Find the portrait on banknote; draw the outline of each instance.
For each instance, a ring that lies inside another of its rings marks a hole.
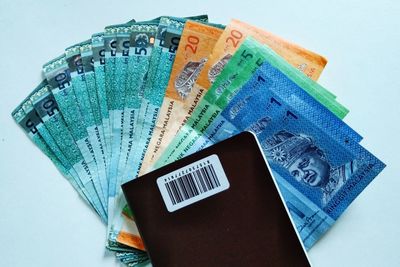
[[[316,146],[314,140],[309,136],[301,134],[296,134],[283,130],[281,130],[266,140],[264,144],[267,150],[267,157],[284,168],[289,172],[291,177],[295,178],[298,182],[307,186],[321,191],[322,195],[321,200],[321,205],[326,205],[330,200],[357,170],[357,161],[353,160],[340,166],[333,166],[326,154],[320,147]]]

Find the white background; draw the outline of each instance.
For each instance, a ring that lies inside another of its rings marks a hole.
[[[131,19],[144,20],[165,14],[179,16],[208,13],[211,21],[226,24],[234,17],[268,30],[326,56],[329,62],[319,82],[336,94],[341,102],[352,111],[344,120],[366,138],[361,143],[386,163],[387,167],[346,211],[331,230],[308,252],[314,266],[400,266],[399,194],[400,182],[399,146],[400,98],[400,30],[400,6],[398,1],[307,1],[235,1],[104,1],[42,1],[0,0],[0,213],[0,266],[117,266],[114,257],[106,255],[104,247],[105,227],[91,210],[81,200],[48,159],[35,147],[11,118],[10,113],[40,81],[42,64],[62,53],[65,47],[88,38],[92,33],[101,31],[105,25],[121,23]]]

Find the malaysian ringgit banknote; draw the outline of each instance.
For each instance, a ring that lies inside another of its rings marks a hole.
[[[264,65],[263,73],[259,71],[253,81],[244,85],[250,93],[257,86],[262,90],[251,98],[253,108],[242,109],[238,108],[246,97],[239,94],[234,97],[229,107],[223,111],[223,116],[228,122],[229,128],[237,132],[245,130],[249,130],[255,133],[272,168],[275,177],[294,222],[304,244],[307,249],[311,248],[315,243],[333,224],[347,207],[385,166],[382,162],[358,144],[359,137],[350,131],[344,123],[333,116],[321,116],[321,108],[313,108],[297,95],[291,93],[296,85],[283,74],[269,65]],[[221,141],[231,135],[223,131],[218,135],[213,136],[213,142]],[[240,112],[244,114],[241,120],[236,118]],[[275,78],[273,82],[268,82],[271,75]],[[255,105],[263,108],[254,108]]]
[[[104,33],[97,33],[92,35],[91,42],[91,46],[93,58],[93,69],[95,77],[96,90],[97,94],[98,104],[100,111],[101,118],[104,135],[106,149],[107,169],[107,180],[109,180],[110,165],[111,157],[111,134],[109,114],[105,84],[105,56],[104,37]]]
[[[154,44],[159,22],[159,19],[155,19],[151,21],[138,22],[131,25],[130,44],[128,60],[125,94],[124,113],[124,120],[122,132],[122,143],[120,156],[118,166],[118,177],[122,177],[125,171],[125,166],[130,154],[135,150],[133,148],[134,144],[134,134],[136,126],[143,94],[144,84],[150,63],[151,54]]]
[[[247,36],[252,36],[262,43],[268,44],[284,58],[290,63],[297,67],[307,75],[313,79],[317,79],[325,66],[326,61],[323,57],[302,48],[294,44],[288,42],[270,33],[261,30],[237,20],[233,20],[227,26],[214,47],[213,51],[200,74],[198,79],[192,90],[196,91],[202,91],[204,95],[217,78],[224,67],[229,61],[234,53],[240,46]],[[171,130],[175,134],[196,110],[196,104],[191,105],[195,107],[186,111],[185,115],[185,120],[177,122],[177,128]],[[165,162],[165,158],[172,156],[166,152],[159,149],[158,153],[155,157],[155,161],[161,162]],[[167,144],[172,140],[163,141]],[[332,96],[329,92],[325,92],[327,95]],[[164,158],[160,158],[162,153]]]
[[[86,127],[82,127],[82,122],[84,122],[75,93],[72,86],[70,72],[64,55],[63,55],[47,63],[43,66],[43,71],[46,78],[51,89],[51,92],[54,97],[57,108],[61,113],[67,127],[64,132],[69,132],[71,133],[75,143],[81,153],[82,157],[78,157],[78,154],[73,154],[76,161],[73,165],[75,169],[76,169],[83,184],[91,185],[93,183],[95,190],[88,191],[91,197],[96,204],[97,209],[100,213],[103,221],[108,221],[103,216],[107,214],[106,209],[101,201],[103,195],[101,189],[101,187],[97,172],[97,167],[94,156],[94,152],[87,132]],[[98,203],[99,200],[101,207],[97,207]],[[60,130],[57,126],[54,130]],[[52,136],[56,139],[56,135]]]
[[[172,123],[179,115],[179,109],[183,108],[179,101],[188,97],[191,88],[199,72],[206,61],[208,56],[212,49],[222,30],[216,27],[199,23],[194,21],[187,21],[183,29],[178,48],[171,72],[170,78],[164,99],[160,111],[159,118],[155,126],[155,131],[152,138],[160,133],[161,128],[158,124],[163,117],[171,115],[170,119]],[[130,217],[122,216],[123,222],[114,228],[118,233],[117,241],[124,244],[144,250],[144,247],[137,230],[136,226]],[[171,101],[177,103],[174,106],[174,112],[168,112],[168,107]],[[146,164],[149,162],[147,152],[142,164]],[[181,84],[177,85],[176,82],[179,78]],[[148,152],[152,149],[149,146]]]
[[[263,52],[262,45],[253,39],[248,38],[230,60],[207,92],[191,116],[168,146],[164,153],[155,165],[156,168],[182,157],[190,150],[194,144],[196,149],[199,145],[195,142],[203,142],[201,138],[203,132],[211,123],[221,111],[224,107],[215,105],[221,95],[236,92],[250,78],[252,74],[266,59],[268,54]],[[339,115],[348,111],[340,105],[330,95],[325,93],[327,90],[321,87],[307,87],[313,95],[320,99],[326,105],[334,107],[333,111],[338,111]],[[286,72],[290,72],[293,79],[296,79],[304,83],[304,80],[312,81],[295,69],[282,59],[279,63]]]
[[[106,53],[106,66],[110,66],[109,62],[113,62],[113,70],[106,69],[106,78],[111,79],[111,83],[106,84],[107,92],[107,101],[110,114],[110,123],[112,140],[111,147],[112,152],[110,166],[110,187],[109,191],[111,196],[110,201],[110,207],[114,207],[113,198],[118,178],[118,166],[122,142],[122,133],[124,117],[125,90],[128,61],[130,42],[131,24],[134,22],[128,22],[130,23],[109,26],[105,28],[105,39],[110,45],[110,58],[108,58]],[[115,55],[112,59],[113,52],[112,47],[115,46]],[[110,214],[111,219],[114,214]]]
[[[115,197],[117,194],[119,182],[118,170],[121,151],[124,119],[124,112],[125,96],[130,46],[130,36],[133,31],[131,26],[135,24],[134,20],[124,24],[108,26],[105,29],[104,41],[105,45],[105,84],[107,104],[109,112],[111,136],[111,154],[109,178],[109,189],[108,193],[109,201],[108,210],[110,223],[108,225],[108,233],[112,232],[111,230],[115,207],[116,206]],[[117,247],[115,243],[112,243],[112,247]],[[108,244],[111,249],[110,241]]]
[[[324,106],[326,108],[322,109],[319,115],[338,120],[348,111],[340,107],[342,106],[336,102],[319,94],[321,86],[309,79],[305,77],[295,69],[288,64],[271,49],[266,46],[257,45],[252,39],[247,39],[243,45],[244,49],[247,44],[254,43],[259,51],[259,56],[262,55],[264,63],[257,71],[254,75],[252,79],[258,79],[257,82],[263,82],[262,77],[257,75],[257,72],[262,71],[264,65],[271,64],[287,75],[290,80],[294,82],[297,86],[291,89],[298,89],[286,92],[298,95],[308,103],[310,108],[320,107]],[[210,123],[206,127],[200,134],[197,139],[182,155],[188,155],[200,150],[210,145],[210,139],[224,131],[227,133],[236,134],[236,132],[232,132],[229,126],[220,114]],[[232,83],[230,87],[224,88],[223,92],[215,103],[215,106],[219,113],[222,110],[231,105],[230,101],[235,94],[243,95],[244,101],[237,103],[236,110],[240,110],[247,106],[251,110],[255,107],[248,104],[252,95],[256,92],[255,90],[248,92],[245,90],[236,90],[241,87]],[[351,133],[351,137],[358,142],[363,138],[357,133],[345,124],[341,124]],[[229,69],[230,62],[221,75],[222,76],[226,70],[230,73],[235,73]],[[272,76],[267,78],[269,83],[273,83],[275,76]],[[241,76],[247,76],[243,72]],[[213,90],[209,90],[211,95]],[[233,116],[237,118],[241,116]],[[245,112],[241,114],[247,114]]]
[[[266,90],[277,91],[281,97],[287,100],[295,98],[297,100],[296,105],[300,100],[303,113],[306,118],[313,121],[322,117],[326,119],[327,123],[323,125],[326,129],[340,131],[346,136],[356,142],[360,142],[363,138],[350,127],[341,121],[338,117],[309,94],[304,89],[284,75],[278,68],[274,68],[269,62],[271,60],[266,60],[264,64],[257,70],[253,76],[234,97],[232,100],[225,100],[224,109],[209,126],[205,130],[202,135],[185,155],[191,154],[208,146],[218,140],[222,140],[221,136],[225,139],[238,133],[238,131],[245,129],[251,129],[254,131],[259,131],[268,126],[269,121],[266,117],[270,117],[267,108],[261,108],[273,103],[265,103],[260,101],[265,101],[264,96]],[[269,53],[274,57],[276,56],[270,48]],[[316,84],[312,82],[308,86],[310,87]],[[335,129],[328,129],[334,124]],[[256,112],[259,116],[253,116]],[[257,106],[258,112],[254,111]]]
[[[188,110],[193,109],[193,103],[197,103],[203,91],[193,91],[193,86],[206,62],[223,30],[219,28],[199,23],[193,21],[189,21],[185,24],[171,73],[170,78],[165,95],[150,143],[145,156],[143,162],[139,175],[144,174],[153,163],[158,153],[158,149],[162,151],[167,144],[163,140],[171,140],[175,134],[174,129],[179,128],[179,122],[183,121]]]
[[[135,138],[138,144],[137,150],[132,153],[128,159],[125,172],[122,182],[136,177],[140,169],[144,154],[148,146],[164,95],[169,80],[170,74],[184,25],[187,19],[183,18],[165,17],[161,17],[153,50],[152,51],[148,73],[144,87],[142,103],[139,112],[135,134]],[[205,15],[190,17],[189,19],[202,22],[207,22],[209,18]]]
[[[108,136],[110,143],[110,149],[111,154],[109,160],[109,164],[110,166],[108,176],[108,186],[109,192],[108,207],[108,211],[109,219],[112,220],[114,198],[115,194],[116,174],[117,174],[116,170],[113,170],[114,166],[112,164],[113,158],[119,156],[119,152],[114,145],[120,146],[116,144],[114,138],[118,139],[118,136],[114,137],[113,134],[113,124],[114,116],[112,106],[111,104],[113,97],[111,96],[115,87],[115,78],[114,80],[115,68],[116,44],[117,43],[115,30],[106,27],[103,37],[104,47],[104,86],[105,91],[103,97],[107,101],[108,119],[106,116],[105,120],[109,122],[109,136]]]
[[[49,146],[53,150],[69,169],[68,170],[75,180],[76,183],[85,195],[88,201],[105,222],[105,214],[102,208],[99,197],[97,199],[97,194],[92,177],[83,172],[82,165],[85,167],[85,163],[82,155],[67,127],[58,107],[50,88],[45,80],[38,86],[34,90],[25,106],[29,103],[29,108],[34,109],[41,122],[38,126],[38,131]]]
[[[103,207],[107,207],[107,195],[103,191],[103,185],[107,184],[105,154],[104,147],[99,136],[99,130],[96,126],[91,104],[89,93],[86,84],[85,77],[80,50],[81,45],[87,42],[83,42],[71,46],[65,49],[65,59],[68,65],[71,82],[82,117],[84,125],[87,131],[92,150],[90,151],[97,168],[96,184],[99,183],[99,186],[96,188],[99,192]]]
[[[106,126],[105,135],[107,147],[108,163],[109,167],[108,172],[108,189],[109,201],[108,209],[112,209],[112,205],[115,193],[114,192],[117,176],[117,166],[119,158],[119,152],[121,144],[121,137],[120,130],[117,125],[122,124],[123,114],[122,109],[116,109],[125,101],[118,99],[125,97],[123,84],[126,80],[121,77],[117,77],[119,74],[125,76],[123,72],[126,66],[125,62],[127,49],[123,46],[127,44],[126,39],[128,28],[122,25],[128,25],[136,21],[133,19],[125,24],[106,26],[104,33],[100,33],[92,36],[92,41],[95,45],[98,54],[97,59],[95,51],[93,52],[95,56],[95,66],[97,66],[96,80],[99,75],[98,90],[101,112],[102,112],[103,124],[110,123]],[[109,217],[112,217],[112,211],[109,211]],[[118,123],[113,123],[115,119]],[[123,28],[118,30],[119,26]],[[118,64],[118,70],[115,69]],[[118,60],[116,59],[118,55]]]
[[[136,23],[131,26],[132,30],[130,38],[130,49],[128,61],[124,111],[124,122],[122,134],[122,146],[118,169],[118,177],[122,177],[125,169],[126,163],[130,155],[134,150],[134,134],[137,123],[138,115],[143,95],[143,82],[145,82],[147,73],[150,63],[150,59],[156,36],[159,20],[152,20],[154,21]],[[119,209],[115,214],[112,227],[112,231],[109,236],[109,246],[113,246],[116,242],[143,250],[144,246],[135,224],[131,227],[129,221],[125,222],[125,216],[124,218]],[[129,230],[121,232],[123,228],[129,228]]]
[[[144,90],[133,138],[132,142],[139,143],[139,147],[128,156],[125,173],[117,183],[118,185],[126,181],[131,178],[136,177],[143,159],[148,143],[152,135],[155,121],[157,118],[160,106],[165,92],[171,69],[179,42],[182,29],[187,19],[191,19],[199,21],[206,21],[208,16],[197,16],[180,19],[182,18],[165,17],[161,18],[157,32],[155,45],[151,55],[149,69],[147,74],[144,79],[143,86],[140,91]],[[120,242],[136,248],[143,249],[143,245],[140,238],[137,233],[136,228],[134,223],[130,223],[135,231],[121,232],[122,227],[128,225],[121,213],[117,212],[110,231],[109,238],[112,244],[113,239],[119,237]],[[119,212],[127,204],[120,192],[116,206]]]
[[[53,163],[60,172],[71,184],[79,194],[88,204],[92,205],[89,200],[85,188],[79,184],[80,182],[77,172],[75,171],[66,157],[60,149],[53,138],[44,125],[36,110],[34,109],[30,99],[32,95],[36,93],[41,86],[39,86],[12,112],[12,116],[16,122],[20,125],[31,140]]]
[[[154,47],[151,52],[149,67],[145,80],[142,84],[143,95],[140,106],[133,138],[132,142],[136,144],[136,148],[129,156],[126,162],[126,169],[124,175],[118,178],[115,189],[114,196],[118,196],[113,207],[115,212],[113,223],[109,227],[108,236],[109,244],[114,244],[123,223],[123,219],[120,212],[126,203],[120,191],[119,185],[131,178],[135,178],[139,170],[141,159],[147,147],[146,139],[150,139],[155,121],[157,117],[165,91],[166,86],[179,42],[181,33],[186,19],[167,17],[162,17],[159,22]],[[207,16],[191,17],[191,19],[200,20],[207,20]]]
[[[108,215],[107,238],[106,245],[110,250],[119,251],[126,251],[129,249],[123,247],[115,241],[115,236],[113,228],[114,223],[115,211],[117,203],[115,199],[118,189],[118,166],[122,142],[122,134],[124,115],[124,106],[126,78],[126,73],[128,62],[128,58],[129,54],[131,26],[135,21],[133,21],[123,24],[108,26],[105,29],[104,39],[105,53],[105,84],[107,104],[109,116],[111,139],[111,154],[109,174],[108,207]]]
[[[46,84],[44,81],[35,91],[36,91],[30,98],[34,108],[42,121],[44,126],[40,130],[46,141],[50,144],[51,138],[45,133],[48,132],[54,140],[57,146],[65,156],[77,172],[79,177],[82,177],[81,182],[77,181],[80,186],[86,189],[89,201],[101,217],[104,222],[106,221],[106,215],[100,201],[100,196],[98,196],[96,188],[97,186],[93,176],[87,178],[85,174],[81,174],[81,170],[74,166],[79,166],[79,164],[85,164],[83,157],[77,145],[66,124],[55,99],[51,91],[51,87]]]
[[[101,110],[100,106],[96,81],[96,76],[94,70],[94,59],[92,47],[92,42],[90,39],[89,41],[82,43],[80,47],[81,57],[84,76],[86,83],[87,90],[89,95],[90,103],[92,111],[95,124],[95,129],[96,137],[99,142],[100,153],[102,161],[105,167],[105,173],[106,171],[105,179],[101,180],[101,184],[105,200],[108,201],[108,179],[109,167],[107,147],[103,125]]]

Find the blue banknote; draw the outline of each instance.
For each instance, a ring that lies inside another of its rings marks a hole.
[[[252,38],[247,38],[232,57],[226,65],[211,87],[207,92],[186,123],[180,130],[177,135],[171,142],[153,167],[158,167],[183,157],[188,151],[193,152],[198,148],[202,147],[204,136],[203,132],[214,120],[226,106],[230,100],[249,79],[256,69],[265,61],[269,62],[283,72],[287,76],[330,110],[337,116],[342,118],[347,114],[348,110],[335,100],[331,94],[327,94],[327,90],[308,78],[302,73],[289,64],[266,45],[262,45]]]
[[[254,109],[265,102],[264,95],[264,90],[273,90],[279,93],[285,99],[291,99],[298,102],[297,105],[303,107],[303,112],[307,118],[312,120],[318,117],[326,118],[327,121],[334,121],[336,130],[341,130],[351,139],[359,142],[363,139],[359,134],[341,120],[318,101],[286,76],[279,70],[273,67],[267,60],[257,71],[245,86],[239,90],[232,101],[230,99],[226,100],[221,99],[215,104],[218,105],[222,102],[229,102],[224,110],[207,128],[204,132],[188,151],[186,155],[189,155],[206,147],[213,143],[212,140],[217,139],[219,135],[226,137],[237,133],[236,127],[231,125],[226,116],[237,125],[242,122],[244,128],[249,127],[253,123],[256,123],[254,127],[261,127],[265,117],[267,116],[265,109]],[[260,120],[258,125],[256,122]],[[245,120],[242,119],[246,116]]]
[[[232,99],[231,104],[221,114],[227,122],[225,126],[228,130],[212,136],[212,142],[216,142],[226,139],[236,132],[247,130],[256,134],[265,155],[269,162],[285,202],[302,240],[307,249],[312,247],[334,223],[349,205],[374,178],[381,172],[385,165],[358,143],[359,137],[346,127],[343,122],[332,117],[318,116],[318,110],[312,111],[314,115],[307,114],[311,107],[297,95],[285,93],[285,82],[268,81],[268,75],[258,79],[257,72],[252,80]],[[244,108],[243,101],[247,101],[246,95],[239,93],[243,90],[258,90],[254,87],[265,88],[262,92],[254,93],[252,108]]]

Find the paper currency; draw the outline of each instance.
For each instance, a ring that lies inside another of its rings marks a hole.
[[[137,119],[136,128],[134,132],[133,141],[137,144],[136,148],[129,156],[126,163],[125,174],[117,178],[115,196],[119,197],[115,201],[114,210],[117,211],[113,217],[113,222],[109,230],[108,238],[110,244],[114,244],[122,226],[123,220],[119,211],[126,205],[126,203],[120,191],[119,186],[122,183],[137,176],[142,160],[148,144],[148,141],[151,137],[153,129],[165,91],[166,85],[178,45],[185,20],[176,18],[166,17],[162,17],[159,22],[154,47],[152,50],[147,76],[142,84],[143,95]],[[206,17],[200,17],[197,19],[206,19]]]
[[[117,259],[127,266],[152,266],[135,221],[139,220],[128,208],[120,188],[121,184],[153,169],[200,150],[214,143],[246,130],[256,134],[272,167],[288,208],[304,243],[308,250],[330,228],[339,216],[377,174],[384,168],[384,164],[360,145],[361,136],[341,120],[349,111],[336,100],[335,95],[316,83],[327,62],[325,58],[268,32],[234,19],[227,26],[209,23],[206,15],[181,18],[165,16],[142,22],[131,21],[106,27],[104,32],[93,34],[90,39],[68,47],[61,56],[43,65],[44,81],[31,92],[13,112],[12,116],[38,148],[52,161],[60,172],[107,225],[106,248],[114,252]]]
[[[140,169],[142,160],[152,134],[155,122],[157,119],[160,107],[161,106],[170,75],[171,70],[179,43],[181,34],[186,20],[172,17],[162,17],[159,24],[155,42],[150,61],[150,65],[143,91],[143,98],[138,117],[137,126],[134,134],[138,144],[138,148],[128,159],[124,177],[128,178],[132,178],[136,177]],[[192,20],[207,21],[207,16],[192,17]]]
[[[30,98],[31,107],[34,108],[37,115],[40,119],[42,123],[38,129],[46,143],[52,146],[55,152],[58,149],[59,156],[69,168],[69,172],[74,178],[80,189],[85,192],[89,202],[93,206],[104,222],[106,222],[106,216],[97,193],[95,184],[86,164],[81,153],[67,127],[59,110],[60,110],[46,82],[44,81],[35,89]]]
[[[154,167],[157,168],[167,163],[183,157],[197,141],[202,135],[204,131],[211,123],[226,105],[228,101],[221,101],[218,106],[214,104],[218,102],[221,95],[226,96],[221,99],[229,99],[230,95],[235,93],[251,76],[254,71],[267,59],[268,55],[274,55],[269,58],[278,64],[282,65],[285,71],[292,74],[293,78],[302,81],[308,78],[294,70],[283,60],[276,60],[273,58],[279,58],[276,54],[268,53],[259,43],[252,39],[248,39],[239,49],[230,60],[222,72],[218,77],[194,110],[192,115],[170,143]],[[331,97],[327,97],[325,93],[326,89],[317,90],[321,88],[307,87],[313,95],[317,97],[327,105],[332,106],[332,111],[342,114],[346,114],[347,110],[342,107]],[[195,147],[201,147],[198,143]]]
[[[104,140],[106,148],[107,176],[109,176],[110,169],[111,153],[111,133],[109,117],[109,112],[107,102],[107,98],[105,86],[105,56],[104,37],[104,33],[98,33],[91,36],[91,47],[93,59],[93,70],[94,72],[96,89],[98,105],[100,112],[102,127],[104,134]]]
[[[143,95],[143,83],[146,79],[147,72],[150,64],[150,60],[155,40],[155,36],[157,31],[159,20],[153,20],[153,21],[131,24],[130,48],[128,60],[126,85],[125,92],[124,115],[124,122],[122,136],[122,146],[118,169],[118,177],[122,177],[125,172],[125,168],[127,161],[134,149],[135,128]]]
[[[179,122],[184,121],[187,113],[199,100],[199,96],[202,96],[202,91],[193,90],[193,86],[206,62],[215,44],[223,30],[215,27],[199,23],[188,21],[184,27],[179,46],[164,99],[160,111],[159,117],[156,123],[153,135],[150,141],[148,149],[144,158],[140,174],[145,173],[152,164],[158,159],[159,151],[162,151],[168,142],[176,133],[179,128]]]
[[[258,137],[265,154],[270,163],[283,196],[304,244],[307,249],[311,248],[332,225],[354,199],[384,167],[385,165],[377,159],[351,138],[343,125],[344,123],[333,118],[329,119],[318,115],[318,111],[314,111],[314,116],[305,113],[313,111],[305,103],[297,98],[285,100],[283,90],[266,89],[255,97],[255,104],[262,105],[264,108],[260,114],[253,114],[261,111],[261,108],[252,113],[250,109],[246,110],[245,118],[239,123],[232,121],[231,115],[236,106],[224,110],[225,119],[230,123],[231,127],[237,127],[237,131],[246,130],[253,131]],[[214,142],[225,138],[223,133],[214,137]],[[261,86],[253,83],[245,86]],[[262,77],[267,80],[268,76]],[[254,121],[254,117],[259,119]],[[253,122],[249,126],[249,121]],[[253,117],[250,121],[249,117]]]
[[[50,87],[55,100],[52,104],[56,104],[62,115],[67,127],[64,132],[69,132],[72,136],[82,156],[80,159],[76,153],[72,154],[78,161],[74,163],[81,178],[83,184],[93,183],[95,190],[89,192],[93,200],[99,200],[101,205],[98,209],[103,215],[106,214],[105,209],[101,200],[102,193],[100,183],[97,174],[97,168],[91,143],[90,143],[86,127],[82,127],[81,123],[84,121],[72,86],[71,77],[64,55],[45,64],[43,68],[44,73]],[[58,126],[53,129],[59,130]]]
[[[90,203],[85,190],[82,186],[79,185],[79,178],[77,172],[71,167],[70,163],[58,146],[53,138],[46,128],[32,104],[30,98],[37,91],[34,91],[11,113],[16,122],[23,128],[25,132],[36,146],[54,163],[57,168],[66,178],[83,199],[89,203]]]
[[[263,82],[273,89],[278,88],[284,88],[283,86],[277,87],[283,79],[278,80],[277,70],[275,73],[269,72],[270,75],[263,75],[269,78],[265,80],[257,73],[263,70],[263,66],[273,68],[272,64],[288,77],[283,80],[289,82],[293,82],[298,86],[292,85],[291,90],[283,91],[289,96],[296,95],[308,104],[308,109],[318,109],[319,116],[326,117],[327,119],[338,120],[342,117],[343,111],[342,107],[335,100],[328,99],[319,93],[321,87],[316,83],[308,79],[305,80],[303,75],[297,75],[297,71],[291,67],[286,63],[270,49],[267,47],[258,47],[264,56],[264,63],[254,75],[252,79],[259,83]],[[258,92],[254,89],[247,91],[248,87],[240,90],[230,90],[230,88],[241,88],[232,83],[233,86],[224,89],[224,91],[215,103],[216,109],[221,110],[231,108],[233,112],[238,112],[244,109],[251,113],[256,104],[251,103],[252,95]],[[223,116],[218,115],[208,126],[205,126],[205,130],[199,134],[198,138],[183,155],[189,155],[206,147],[211,144],[211,139],[221,133],[233,135],[238,132],[232,130]],[[354,139],[357,143],[363,138],[346,124],[341,124],[348,133],[350,138]],[[236,99],[243,99],[239,103],[231,102],[232,97],[237,93]],[[241,116],[233,113],[231,113],[231,119],[237,119]],[[250,39],[243,44],[245,48],[247,42],[254,42]],[[243,72],[240,76],[247,76]],[[242,112],[243,116],[248,112]],[[257,99],[258,95],[253,97]],[[229,64],[226,68],[228,71]],[[233,71],[228,72],[233,74]],[[224,75],[222,72],[221,77]]]
[[[81,43],[80,48],[80,52],[82,64],[83,76],[86,83],[86,87],[89,98],[91,111],[93,118],[94,126],[89,127],[89,130],[95,134],[97,144],[96,149],[96,158],[100,158],[99,159],[100,168],[103,173],[100,177],[100,181],[103,194],[104,201],[106,206],[108,205],[108,179],[107,177],[109,165],[107,161],[107,149],[104,132],[97,91],[96,80],[94,71],[93,60],[94,62],[91,40],[86,42]]]
[[[272,48],[285,59],[296,67],[302,66],[304,67],[298,68],[312,78],[317,79],[327,61],[322,57],[284,40],[267,32],[258,29],[237,20],[232,20],[230,24],[225,29],[215,46],[211,55],[200,74],[198,80],[194,86],[193,90],[206,92],[211,86],[218,76],[224,67],[229,61],[234,53],[247,36],[251,36],[263,43],[272,45]],[[163,155],[158,162],[156,166],[166,163],[165,159],[170,157],[169,152],[163,151],[158,152]],[[324,92],[324,94],[331,96],[333,95],[328,92]],[[193,115],[190,111],[188,115]],[[183,124],[187,122],[185,121],[180,123]],[[177,141],[178,143],[182,141]]]
[[[112,36],[115,38],[115,51],[113,71],[113,74],[108,76],[112,81],[108,88],[107,95],[108,106],[111,117],[112,145],[112,155],[110,165],[110,178],[116,185],[110,184],[115,188],[110,188],[111,196],[112,196],[118,183],[118,165],[122,142],[122,133],[124,117],[124,107],[126,76],[126,71],[128,63],[129,49],[129,41],[131,29],[130,23],[106,27],[105,31],[108,40],[108,36]],[[110,56],[112,56],[112,50],[110,50]],[[106,65],[109,60],[106,57]],[[114,206],[114,202],[110,205]],[[114,42],[111,42],[111,47]]]

